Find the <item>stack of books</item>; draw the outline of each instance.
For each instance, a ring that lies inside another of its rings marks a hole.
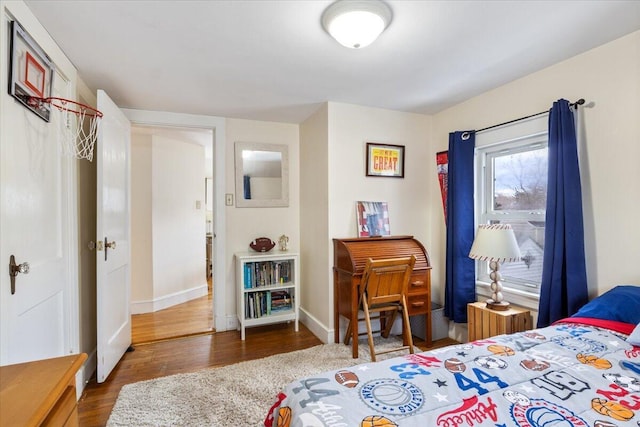
[[[290,310],[293,308],[293,300],[291,296],[287,290],[281,290],[277,291],[271,291],[271,312],[274,312]]]

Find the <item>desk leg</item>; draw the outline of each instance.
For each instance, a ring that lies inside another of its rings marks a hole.
[[[351,329],[352,331],[352,357],[357,359],[358,355],[358,335],[359,337],[358,330],[358,309],[352,311],[351,321],[353,326]]]
[[[340,339],[339,306],[338,302],[339,300],[338,271],[334,268],[334,282],[333,280],[334,287],[333,292],[334,290],[334,343],[339,343]]]
[[[359,326],[358,322],[359,306],[359,301],[360,293],[358,284],[352,284],[351,289],[351,324],[354,326],[351,328],[352,338],[352,357],[357,359],[358,355],[358,348]]]

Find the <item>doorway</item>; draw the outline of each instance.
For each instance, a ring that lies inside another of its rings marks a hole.
[[[132,270],[131,293],[132,321],[132,345],[198,334],[212,333],[214,329],[213,308],[214,304],[211,268],[213,229],[213,129],[156,126],[133,124],[131,151],[132,175],[131,181],[132,195]]]

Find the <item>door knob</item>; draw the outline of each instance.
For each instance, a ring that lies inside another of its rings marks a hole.
[[[28,262],[24,262],[20,264],[16,264],[14,255],[11,255],[10,258],[9,269],[11,285],[11,295],[15,294],[15,279],[18,273],[28,274],[30,270],[30,266]]]
[[[106,236],[104,239],[105,262],[106,260],[107,262],[107,257],[108,249],[110,249],[114,250],[116,247],[116,241],[109,242]]]

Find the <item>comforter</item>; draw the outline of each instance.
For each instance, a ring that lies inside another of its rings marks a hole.
[[[640,426],[640,347],[634,347],[625,341],[626,335],[606,328],[578,323],[561,323],[549,327],[398,357],[375,363],[367,363],[298,380],[286,386],[271,409],[265,421],[265,426],[300,427],[330,426],[335,427],[374,426],[469,427],[480,426],[503,427],[511,426],[528,427],[607,427]]]

